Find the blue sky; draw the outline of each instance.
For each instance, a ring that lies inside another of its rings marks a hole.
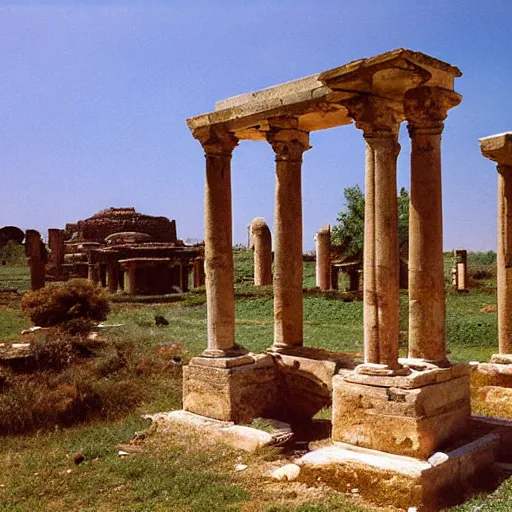
[[[372,0],[144,1],[0,1],[0,226],[11,224],[42,231],[82,219],[108,206],[135,206],[138,211],[177,219],[178,237],[203,237],[204,157],[199,143],[192,138],[184,119],[212,110],[217,100],[291,80],[399,47],[421,51],[458,66],[464,74],[455,84],[463,99],[461,105],[449,113],[443,139],[444,249],[457,247],[478,250],[496,249],[496,173],[494,165],[479,154],[479,137],[512,130],[512,59],[510,52],[512,13],[508,0],[392,1]],[[337,213],[343,208],[343,188],[364,182],[364,146],[361,134],[353,125],[311,134],[312,149],[304,155],[303,179],[304,248],[312,249],[314,232],[326,222],[335,223]],[[234,243],[246,242],[246,225],[256,216],[264,216],[273,227],[274,155],[267,142],[243,142],[235,150],[232,164]],[[408,186],[410,144],[404,124],[401,130],[402,153],[399,159],[398,186]]]

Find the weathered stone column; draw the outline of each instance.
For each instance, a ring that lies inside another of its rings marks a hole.
[[[498,223],[497,272],[497,299],[498,321],[499,355],[512,355],[512,131],[502,134],[480,139],[480,147],[483,155],[497,163],[498,177]]]
[[[257,217],[250,224],[251,243],[254,253],[254,286],[264,286],[272,284],[272,242],[270,230],[263,217]]]
[[[110,293],[116,293],[118,289],[119,285],[119,267],[116,261],[108,261],[106,267],[108,288]]]
[[[330,237],[331,235],[330,224],[326,224],[316,232],[316,286],[323,291],[331,289],[331,271],[330,248]]]
[[[373,96],[355,98],[342,103],[347,107],[349,114],[355,121],[357,127],[363,130],[366,144],[365,200],[364,265],[364,328],[365,364],[358,370],[366,373],[393,374],[400,370],[398,359],[399,311],[399,265],[396,174],[396,163],[400,148],[398,141],[398,131],[400,120],[400,109],[396,102]]]
[[[422,87],[407,91],[404,98],[404,106],[411,143],[411,172],[409,226],[409,357],[422,359],[443,366],[447,365],[445,341],[445,300],[443,244],[441,168],[441,135],[448,109],[457,105],[461,98],[457,93],[438,88]]]
[[[60,271],[64,258],[64,231],[60,229],[52,229],[52,228],[48,230],[48,244],[52,254],[52,261],[53,265],[58,272]]]
[[[39,232],[35,230],[27,230],[25,236],[25,253],[28,259],[28,263],[30,268],[31,290],[36,290],[45,286],[45,263],[42,252],[43,243]]]
[[[297,119],[274,119],[269,122],[272,128],[267,134],[267,139],[276,154],[276,185],[274,219],[275,238],[274,247],[274,339],[273,349],[277,350],[302,346],[303,342],[303,306],[302,285],[303,277],[302,248],[302,204],[301,181],[302,153],[309,149],[309,134],[297,129]]]
[[[193,281],[194,289],[205,285],[205,280],[204,261],[202,257],[198,257],[194,259],[193,270]]]
[[[189,266],[188,262],[181,262],[180,265],[180,287],[183,293],[185,293],[189,291]]]
[[[206,159],[205,207],[205,264],[207,307],[208,347],[202,354],[207,357],[218,357],[242,355],[246,352],[235,344],[234,291],[233,272],[232,233],[231,168],[231,153],[238,143],[238,139],[233,134],[218,127],[208,127],[194,132],[194,136],[200,141],[204,150]]]

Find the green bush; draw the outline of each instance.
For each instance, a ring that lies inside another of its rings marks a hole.
[[[39,290],[27,293],[22,300],[22,310],[27,313],[34,324],[44,327],[51,327],[55,326],[73,334],[83,334],[89,331],[95,323],[106,319],[110,309],[107,294],[101,287],[93,285],[86,280],[76,279],[61,285],[56,284],[47,286]]]

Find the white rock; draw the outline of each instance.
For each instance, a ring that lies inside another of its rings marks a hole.
[[[125,451],[121,450],[119,450],[118,453],[118,455],[122,457],[125,456],[129,455],[129,453]]]
[[[244,464],[237,464],[235,467],[235,471],[242,471],[248,468],[248,465]]]
[[[417,508],[415,507],[409,507],[407,512],[417,512]]]
[[[360,493],[359,492],[359,489],[357,488],[352,488],[351,491],[351,493],[356,494]]]
[[[438,466],[444,463],[448,460],[449,460],[449,456],[445,453],[441,452],[436,452],[429,458],[427,462],[433,466]]]
[[[278,469],[271,474],[271,478],[275,480],[284,481],[282,480],[292,481],[297,479],[300,473],[300,467],[295,464],[288,464]]]

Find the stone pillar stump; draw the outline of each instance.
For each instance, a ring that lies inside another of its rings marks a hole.
[[[270,230],[263,217],[257,217],[250,223],[251,243],[254,253],[254,286],[266,286],[272,284],[272,240]]]
[[[31,290],[36,290],[45,286],[45,261],[42,253],[44,246],[39,232],[35,230],[27,230],[25,236],[25,251],[30,269]]]
[[[330,246],[330,241],[331,233],[330,224],[326,224],[316,232],[316,285],[320,290],[325,291],[331,289],[331,269]]]

